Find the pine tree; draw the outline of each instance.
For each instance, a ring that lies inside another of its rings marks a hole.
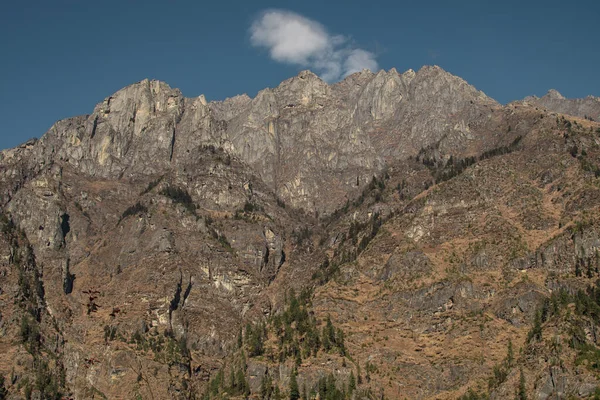
[[[325,377],[322,377],[319,381],[318,388],[319,399],[324,399],[326,398],[327,390],[327,381]]]
[[[296,347],[295,353],[296,351],[295,358],[295,363],[296,367],[299,367],[302,363],[302,359],[300,349]]]
[[[0,374],[0,400],[4,400],[6,398],[7,394],[7,390],[5,386],[5,378],[3,374]]]
[[[525,377],[523,371],[521,367],[520,373],[519,388],[516,396],[517,400],[527,400],[526,386]]]
[[[240,327],[237,338],[237,347],[238,349],[242,348],[243,342],[242,330],[241,327]]]
[[[356,388],[356,380],[353,372],[352,370],[349,378],[348,389],[349,396],[350,394],[350,397]]]
[[[535,313],[534,321],[534,325],[530,331],[529,330],[527,341],[529,342],[533,339],[537,340],[541,340],[542,338],[541,314],[539,311]]]
[[[333,373],[330,373],[327,378],[327,383],[326,390],[328,394],[334,394],[337,388],[336,389],[335,383],[335,379]]]
[[[212,397],[217,396],[219,392],[219,389],[223,387],[223,370],[218,370],[216,377],[211,380],[209,385],[210,387],[209,392]]]
[[[262,399],[270,399],[273,393],[273,387],[272,380],[269,374],[267,372],[263,377],[261,383],[260,393]]]
[[[510,367],[513,365],[514,360],[514,356],[512,340],[510,339],[509,338],[507,353],[507,366]]]
[[[322,338],[323,348],[327,351],[331,350],[336,344],[336,332],[331,320],[330,316],[328,315],[326,320],[326,324],[323,328],[322,333]]]
[[[249,385],[246,379],[243,369],[238,369],[236,375],[234,389],[235,387],[235,393],[242,394],[246,395],[249,394]]]
[[[330,316],[328,314],[326,322],[326,331],[329,339],[331,343],[336,343],[335,330],[332,323]]]
[[[346,355],[345,342],[343,330],[340,328],[338,328],[337,331],[336,343],[340,352],[341,355],[344,356]]]
[[[290,397],[289,395],[290,400],[298,400],[300,397],[299,389],[296,377],[296,371],[291,372],[290,381]]]
[[[264,349],[263,333],[264,329],[260,324],[254,327],[250,324],[247,324],[246,329],[246,341],[248,345],[248,350],[250,358],[251,357],[263,355]]]
[[[243,371],[241,375],[243,379],[242,380],[243,385],[242,388],[242,392],[244,396],[248,396],[250,393],[250,387],[249,383],[246,379],[245,374],[244,375]]]
[[[237,391],[236,378],[235,371],[233,367],[232,367],[230,371],[230,383],[229,385],[232,392],[236,392]]]
[[[290,304],[289,309],[289,316],[291,321],[298,321],[302,318],[300,318],[301,312],[299,302],[295,295],[294,289],[290,289],[289,300]]]
[[[268,381],[268,374],[264,374],[261,380],[260,393],[262,399],[264,399],[268,398],[267,396],[268,390],[269,392],[268,384],[267,379]]]
[[[240,358],[240,368],[245,372],[247,369],[247,362],[245,353],[242,349],[241,353]]]
[[[323,349],[327,352],[331,349],[332,345],[327,331],[327,327],[323,327],[322,334],[322,341]]]

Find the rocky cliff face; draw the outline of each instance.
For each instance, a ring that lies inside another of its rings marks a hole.
[[[40,398],[194,398],[253,397],[272,398],[289,393],[295,379],[301,392],[324,398],[456,398],[470,390],[500,399],[513,394],[523,372],[526,392],[539,398],[591,395],[597,385],[595,284],[600,243],[598,223],[600,160],[600,125],[592,121],[545,110],[529,101],[502,106],[460,79],[434,66],[417,71],[362,71],[330,86],[308,70],[252,97],[242,95],[219,102],[187,98],[163,82],[144,80],[121,90],[98,104],[91,114],[59,121],[41,138],[0,153],[1,222],[0,295],[0,368],[10,395]],[[509,361],[506,353],[509,339],[514,352]]]
[[[220,102],[207,103],[204,97],[189,99],[163,82],[145,80],[121,90],[98,104],[91,115],[60,121],[26,152],[27,166],[34,174],[40,168],[62,161],[88,176],[108,178],[130,178],[156,175],[172,169],[184,169],[196,160],[199,146],[212,146],[223,149],[249,166],[284,200],[295,207],[312,211],[331,212],[351,192],[382,171],[387,161],[415,155],[421,148],[436,144],[446,151],[461,154],[480,150],[488,139],[494,141],[493,111],[499,105],[460,79],[436,67],[425,67],[416,73],[411,69],[402,75],[393,70],[374,74],[368,71],[354,74],[338,84],[330,86],[308,70],[284,82],[276,88],[263,90],[253,99],[240,96]],[[4,159],[19,156],[5,151]]]

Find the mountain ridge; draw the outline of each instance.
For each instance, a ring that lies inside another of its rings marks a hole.
[[[567,99],[554,89],[550,89],[545,95],[540,98],[533,96],[526,97],[522,102],[531,104],[546,108],[552,111],[575,116],[596,121],[600,119],[600,98],[589,95],[585,98]]]
[[[320,208],[331,211],[333,204],[312,204],[291,183],[303,177],[290,171],[303,169],[298,160],[280,153],[287,145],[308,147],[300,132],[307,123],[299,120],[294,109],[311,112],[319,122],[307,122],[317,125],[308,129],[324,132],[318,136],[341,150],[328,149],[335,163],[320,158],[314,148],[309,151],[316,156],[314,168],[346,168],[350,155],[358,151],[363,155],[355,167],[365,183],[373,173],[381,172],[383,161],[375,155],[387,151],[393,157],[415,154],[418,148],[409,151],[393,145],[393,137],[384,138],[385,146],[377,148],[377,143],[371,143],[373,131],[393,117],[396,133],[404,136],[410,128],[410,144],[426,148],[435,138],[424,137],[419,131],[443,131],[453,136],[465,131],[466,122],[454,117],[456,129],[450,129],[439,110],[450,107],[451,112],[465,112],[466,106],[459,110],[453,100],[449,107],[442,105],[435,106],[436,118],[422,117],[423,104],[415,104],[413,109],[399,110],[398,103],[427,103],[431,98],[426,93],[430,88],[442,90],[440,98],[464,95],[474,102],[480,102],[491,107],[497,104],[459,78],[452,76],[438,67],[424,67],[417,73],[407,72],[402,76],[394,70],[377,72],[354,89],[346,87],[362,73],[356,74],[334,85],[327,84],[310,71],[303,71],[274,88],[265,88],[253,98],[241,96],[220,102],[206,102],[203,96],[187,98],[164,82],[144,80],[121,89],[98,104],[83,123],[83,115],[61,121],[53,126],[37,145],[43,147],[66,125],[79,124],[77,128],[57,134],[68,135],[70,145],[59,150],[51,143],[52,152],[64,152],[60,156],[79,166],[88,173],[113,176],[125,173],[132,167],[132,173],[157,173],[155,162],[160,161],[162,170],[175,158],[176,162],[185,161],[184,153],[199,144],[222,147],[256,169],[263,179],[275,185],[280,196],[291,203],[307,208]],[[283,178],[274,171],[280,163],[290,164],[290,170]],[[142,130],[152,131],[154,137],[140,141]],[[406,128],[396,122],[404,119]],[[47,164],[53,155],[45,155]],[[340,134],[349,127],[352,132]],[[130,164],[136,159],[137,168]],[[429,126],[437,120],[436,126]],[[177,136],[177,130],[184,132]]]

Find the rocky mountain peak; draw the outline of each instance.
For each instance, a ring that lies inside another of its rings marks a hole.
[[[342,80],[338,82],[331,85],[332,89],[340,93],[339,96],[349,95],[353,96],[358,89],[362,87],[376,75],[368,69],[363,69],[362,71],[356,72],[351,74],[347,76]]]
[[[409,83],[413,80],[416,75],[415,71],[413,69],[409,69],[403,73],[402,76],[403,80],[407,83]]]
[[[365,85],[358,102],[358,109],[375,120],[380,120],[389,118],[395,113],[407,92],[407,86],[395,69],[389,71],[381,70]]]
[[[420,90],[424,90],[426,95],[430,95],[431,92],[439,92],[454,93],[453,96],[467,100],[481,102],[490,105],[499,105],[496,101],[477,89],[461,78],[446,71],[437,65],[431,66],[423,66],[414,76],[416,85]],[[410,72],[408,76],[412,75]]]
[[[303,70],[296,76],[282,82],[275,90],[277,96],[282,102],[281,106],[294,106],[301,105],[305,106],[314,105],[318,103],[323,103],[325,98],[329,97],[330,93],[330,86],[315,74],[309,70]]]
[[[240,112],[240,110],[245,109],[253,99],[245,93],[243,94],[234,96],[226,99],[222,101],[210,101],[209,106],[218,118],[224,120],[228,120]]]
[[[287,88],[293,86],[297,87],[301,87],[305,85],[327,85],[327,83],[321,79],[318,75],[309,70],[302,70],[295,76],[289,78],[281,82],[276,88]]]
[[[153,112],[160,111],[166,111],[176,105],[183,97],[179,89],[173,89],[166,83],[161,81],[145,79],[121,89],[97,105],[94,111],[105,114],[112,112],[119,112],[128,107],[137,107],[146,108],[151,106]]]
[[[300,71],[296,77],[297,78],[302,80],[307,79],[314,79],[321,80],[321,78],[317,75],[311,71],[307,69],[308,70],[304,70]]]
[[[419,76],[426,77],[424,76],[431,77],[437,77],[445,79],[463,79],[459,77],[454,75],[453,75],[437,65],[424,65],[416,72]]]
[[[544,97],[549,99],[553,99],[564,100],[565,98],[565,97],[561,95],[558,91],[554,89],[550,89],[545,95]]]

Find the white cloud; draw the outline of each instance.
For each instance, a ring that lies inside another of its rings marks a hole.
[[[366,68],[377,72],[378,66],[374,53],[351,46],[347,38],[341,35],[330,35],[323,25],[296,13],[283,10],[271,10],[263,13],[252,24],[250,28],[250,39],[253,46],[267,49],[272,59],[276,61],[314,69],[325,80],[330,82]]]

